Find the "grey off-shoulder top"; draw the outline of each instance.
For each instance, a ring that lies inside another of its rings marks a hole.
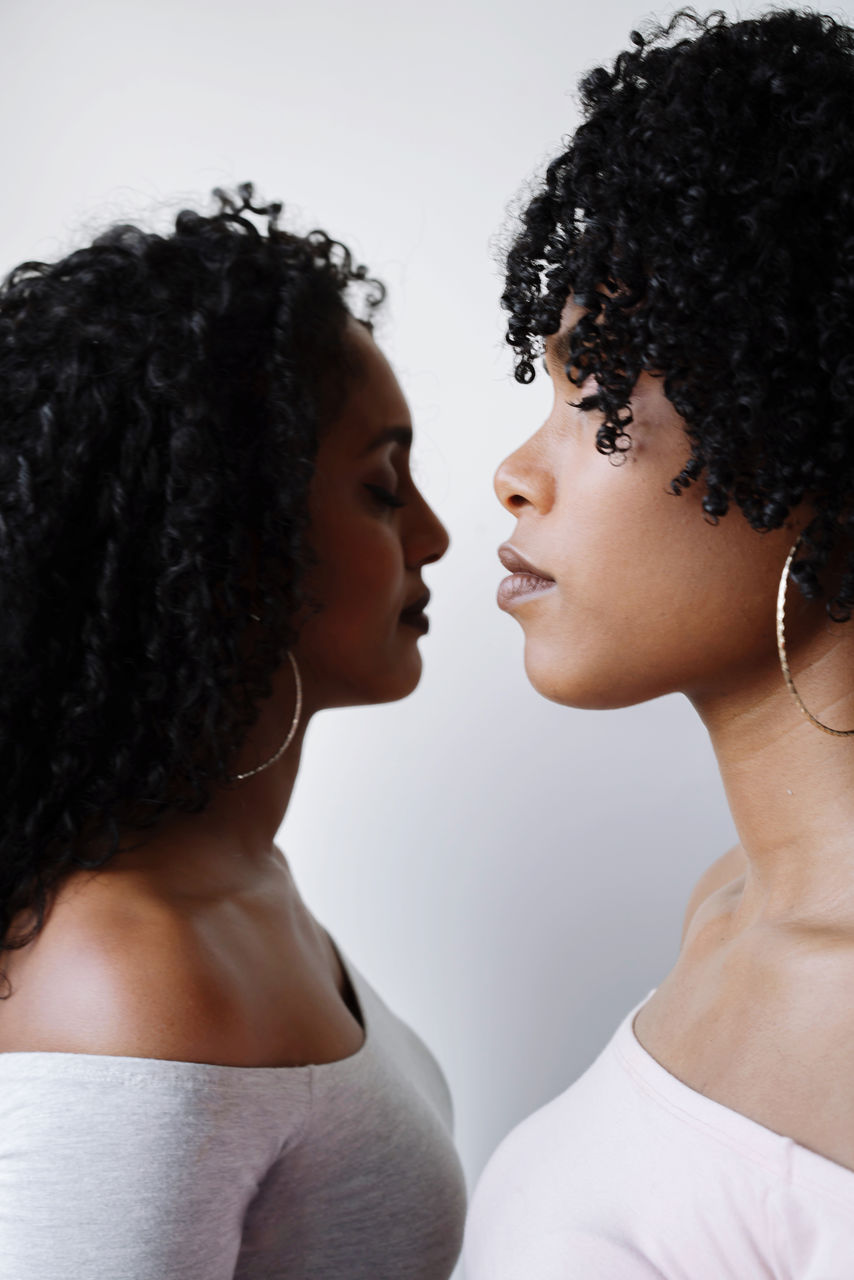
[[[291,1068],[238,1068],[151,1059],[55,1053],[0,1054],[0,1280],[448,1280],[462,1239],[465,1197],[461,1168],[450,1138],[451,1100],[439,1067],[419,1038],[388,1010],[366,981],[348,964],[366,1035],[362,1048],[352,1057],[329,1064]]]

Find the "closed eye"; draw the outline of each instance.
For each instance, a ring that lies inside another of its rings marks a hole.
[[[396,495],[383,486],[366,482],[364,486],[376,500],[381,505],[393,509],[402,508],[406,503]]]
[[[597,394],[585,396],[581,400],[574,402],[570,402],[570,406],[584,412],[602,411],[602,406],[598,392]]]

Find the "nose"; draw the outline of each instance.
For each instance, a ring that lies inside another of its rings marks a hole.
[[[494,488],[499,501],[512,515],[519,515],[527,507],[534,507],[541,511],[547,509],[554,497],[554,481],[546,462],[541,429],[512,453],[499,465],[494,478]]]
[[[446,553],[450,544],[449,535],[443,523],[419,491],[413,507],[413,519],[406,538],[406,559],[408,568],[416,568],[440,560]]]

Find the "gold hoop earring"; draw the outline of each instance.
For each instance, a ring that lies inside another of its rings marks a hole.
[[[295,682],[295,705],[292,720],[286,737],[282,744],[272,756],[261,764],[252,769],[229,777],[228,782],[239,782],[254,776],[266,770],[278,761],[284,754],[291,744],[297,731],[301,716],[303,695],[301,678],[297,662],[292,652],[288,650],[287,655],[293,671]]]
[[[778,593],[776,619],[776,631],[778,655],[783,676],[787,686],[803,715],[818,728],[829,735],[840,737],[854,736],[854,730],[840,730],[831,728],[816,718],[806,707],[794,683],[788,664],[785,641],[785,607],[787,587],[791,565],[801,543],[800,535],[789,552],[781,577]]]

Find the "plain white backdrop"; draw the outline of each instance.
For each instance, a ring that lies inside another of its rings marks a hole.
[[[289,223],[305,231],[318,224],[347,242],[389,286],[389,305],[378,335],[397,370],[415,415],[415,473],[452,532],[452,550],[426,577],[434,593],[422,686],[402,704],[324,714],[309,731],[302,775],[281,837],[308,903],[374,985],[428,1039],[452,1082],[461,1154],[472,1183],[497,1142],[521,1117],[565,1087],[592,1060],[625,1012],[659,981],[676,956],[685,899],[703,868],[732,842],[732,832],[706,734],[685,701],[674,697],[621,712],[577,712],[543,702],[525,682],[520,631],[493,603],[500,570],[494,551],[513,526],[492,495],[491,476],[500,458],[539,424],[549,399],[544,377],[528,389],[514,385],[499,307],[498,249],[514,204],[578,119],[574,90],[581,71],[615,54],[650,13],[639,0],[544,0],[531,7],[508,0],[302,0],[147,0],[145,5],[114,0],[2,0],[0,271],[28,257],[56,257],[106,222],[139,218],[161,227],[182,204],[205,205],[211,187],[251,179],[264,197],[284,199]]]

